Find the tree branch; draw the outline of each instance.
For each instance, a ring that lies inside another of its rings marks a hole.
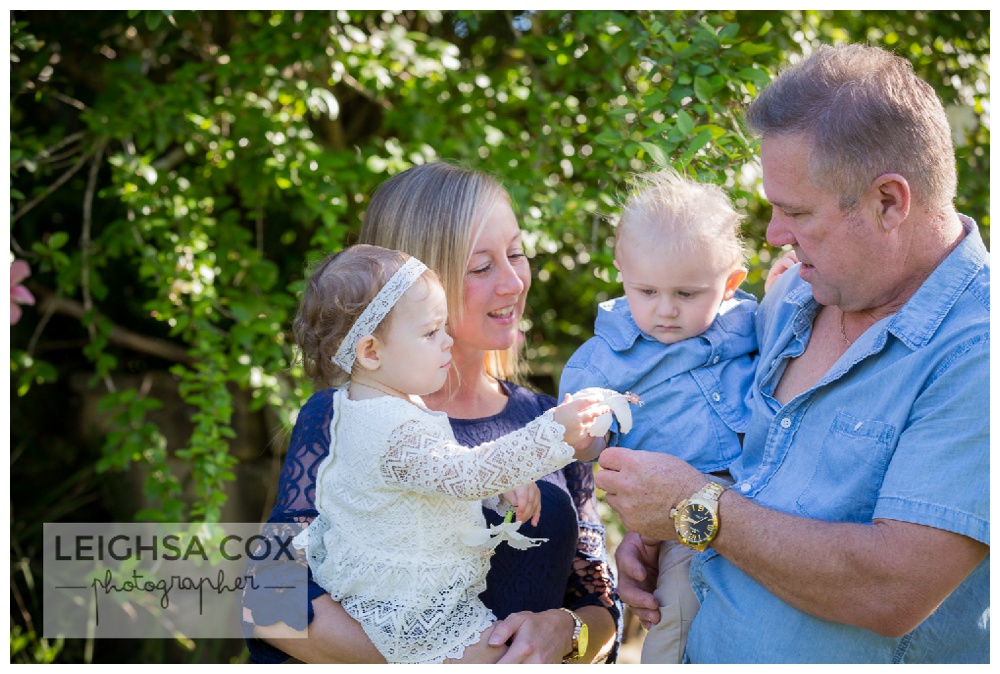
[[[64,155],[56,156],[55,153],[63,147],[83,138],[87,133],[83,131],[79,131],[65,137],[54,145],[44,149],[37,153],[35,160],[38,164],[45,163],[51,163],[62,159],[69,155]],[[11,163],[11,171],[17,170],[26,165],[27,161],[23,159]],[[76,149],[71,152],[76,152]]]
[[[90,291],[90,251],[92,219],[92,207],[100,165],[107,139],[101,139],[95,150],[83,203],[83,214],[82,231],[80,236],[81,258],[81,289],[83,296],[83,310],[89,314],[93,306]],[[97,332],[96,327],[93,322],[89,322],[86,326],[92,342],[96,340]],[[110,392],[115,392],[114,382],[106,372],[103,377],[106,386]]]
[[[92,155],[88,153],[84,155],[66,172],[33,199],[20,208],[11,218],[11,223],[15,222],[71,178],[87,161]]]
[[[118,346],[166,360],[192,366],[196,361],[185,349],[169,341],[157,338],[148,337],[118,326],[113,326],[108,335],[109,342]],[[77,319],[82,321],[85,311],[83,305],[76,301],[57,296],[47,289],[32,282],[26,283],[38,300],[38,311],[45,313],[55,313]]]

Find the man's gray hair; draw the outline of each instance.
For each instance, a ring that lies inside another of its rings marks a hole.
[[[948,209],[956,196],[957,182],[954,151],[949,123],[942,103],[931,86],[916,75],[909,61],[882,49],[858,44],[825,45],[800,63],[785,69],[748,108],[746,119],[748,130],[759,136],[803,135],[811,145],[810,178],[817,187],[839,194],[841,210],[848,211],[856,207],[865,188],[880,175],[896,172],[908,181],[914,200],[930,209]]]

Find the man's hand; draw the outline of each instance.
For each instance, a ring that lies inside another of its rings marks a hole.
[[[619,596],[637,618],[645,629],[649,629],[661,619],[657,601],[653,593],[655,589],[659,573],[658,569],[659,547],[658,541],[643,538],[630,530],[625,536],[617,548],[615,555],[619,576]]]
[[[647,537],[659,540],[674,539],[675,530],[669,511],[681,500],[690,496],[707,483],[707,479],[699,471],[680,459],[668,454],[653,453],[618,447],[612,447],[603,451],[599,460],[602,470],[595,473],[595,485],[606,492],[606,501],[620,516],[626,528]]]

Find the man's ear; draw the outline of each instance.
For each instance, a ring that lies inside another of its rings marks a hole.
[[[887,173],[880,176],[874,180],[871,186],[871,192],[877,220],[885,231],[897,228],[908,216],[911,203],[911,194],[907,180],[899,174]]]
[[[728,278],[727,277],[723,299],[726,300],[730,299],[734,296],[736,291],[747,276],[747,270],[742,268],[732,271]]]
[[[378,339],[372,335],[366,335],[360,339],[356,347],[356,362],[367,370],[372,371],[376,370],[381,366],[380,353],[380,343]]]

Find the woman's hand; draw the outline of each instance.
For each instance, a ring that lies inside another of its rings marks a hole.
[[[575,627],[575,621],[566,611],[556,609],[536,613],[530,612],[515,613],[495,624],[491,642],[502,644],[507,640],[511,640],[507,653],[497,663],[561,663],[572,649],[572,637]],[[572,662],[580,664],[589,664],[606,658],[615,642],[617,634],[615,622],[610,611],[603,606],[589,605],[574,610],[587,626],[589,634],[587,649],[583,657]]]
[[[466,647],[460,659],[446,659],[443,664],[496,664],[507,651],[507,646],[502,642],[498,645],[489,644],[489,638],[495,628],[496,622],[484,630],[479,640],[474,644]]]
[[[305,634],[289,627],[283,622],[268,626],[255,626],[254,636],[262,639],[294,658],[307,663],[339,663],[343,664],[366,663],[385,663],[385,659],[368,638],[361,625],[348,614],[338,602],[333,601],[329,595],[325,594],[313,599],[314,618]]]
[[[627,532],[616,550],[615,557],[619,573],[619,596],[637,618],[646,630],[660,621],[659,605],[653,593],[658,579],[659,546],[653,539],[646,539],[633,532]]]
[[[495,624],[490,640],[491,645],[501,645],[513,637],[506,654],[497,664],[514,663],[525,663],[542,664],[561,663],[564,657],[572,649],[572,636],[575,624],[571,616],[564,611],[555,609],[536,613],[528,611],[511,614],[504,620]]]

